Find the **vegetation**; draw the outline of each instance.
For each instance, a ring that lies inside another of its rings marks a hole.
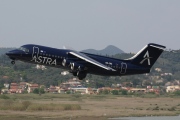
[[[176,91],[173,93],[177,96],[180,96],[180,90]]]
[[[33,103],[29,101],[21,101],[23,102],[19,101],[8,100],[4,101],[6,100],[1,100],[0,103],[0,110],[6,110],[21,111],[26,111],[24,110],[29,111],[55,111],[70,110],[81,110],[81,106],[76,104],[52,104],[54,103],[45,104]]]
[[[121,94],[123,95],[127,95],[128,93],[128,91],[126,90],[121,90]]]
[[[4,95],[0,95],[0,99],[10,99],[8,96]]]
[[[44,94],[45,93],[44,88],[35,88],[33,91],[34,94]]]
[[[112,90],[112,94],[114,95],[118,95],[119,94],[118,90]]]
[[[148,75],[137,75],[118,77],[120,76],[110,76],[112,77],[94,75],[88,74],[86,78],[90,80],[88,84],[86,82],[82,81],[83,85],[89,87],[94,87],[96,88],[109,86],[110,88],[112,84],[119,84],[124,82],[128,82],[133,84],[126,84],[126,86],[133,87],[145,87],[148,85],[158,85],[163,86],[166,82],[175,80],[180,80],[180,51],[173,52],[169,52],[165,51],[160,57],[152,69],[150,74]],[[70,74],[65,76],[58,74],[63,71],[62,69],[49,67],[45,70],[36,69],[35,66],[37,65],[17,61],[15,65],[13,65],[9,62],[12,61],[5,55],[0,55],[0,89],[2,88],[4,83],[18,82],[22,81],[41,84],[49,87],[51,85],[58,85],[63,82],[67,81],[69,79],[74,77],[74,76]],[[122,53],[124,54],[118,54],[111,57],[116,58],[124,59],[133,56],[133,54]],[[174,75],[168,75],[162,76],[160,75],[164,73],[171,73]],[[162,71],[158,72],[153,69],[157,68],[157,67],[162,69]],[[150,76],[161,76],[161,78],[153,78]],[[155,82],[159,79],[163,79],[163,82]],[[6,76],[8,77],[3,77]]]
[[[0,119],[12,120],[19,118],[18,120],[25,119],[53,119],[76,119],[80,120],[87,119],[89,120],[97,118],[90,118],[93,117],[104,117],[100,120],[111,118],[127,116],[166,116],[179,115],[180,111],[180,100],[179,102],[180,97],[158,97],[152,94],[153,98],[147,96],[141,97],[137,97],[129,95],[114,95],[110,94],[106,95],[91,95],[69,94],[53,94],[48,93],[40,96],[37,94],[9,94],[5,95],[9,99],[0,99],[0,108],[1,114]]]

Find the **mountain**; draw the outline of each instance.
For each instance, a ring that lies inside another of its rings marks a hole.
[[[111,56],[112,55],[124,53],[125,52],[120,49],[112,45],[110,45],[105,48],[101,50],[88,49],[80,51],[83,52],[92,54],[103,55],[107,55]]]

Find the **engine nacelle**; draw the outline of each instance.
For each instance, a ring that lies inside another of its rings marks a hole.
[[[74,63],[70,63],[71,67],[71,70],[76,71],[83,71],[84,70],[84,66],[82,64]]]

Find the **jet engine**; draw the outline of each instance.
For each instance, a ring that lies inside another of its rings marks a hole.
[[[85,78],[87,74],[87,68],[85,67],[81,64],[74,62],[76,63],[70,63],[70,67],[74,76],[77,76],[79,80],[81,80]]]
[[[79,80],[81,80],[85,78],[87,74],[87,69],[88,68],[84,67],[85,66],[77,62],[72,62],[72,61],[68,59],[64,59],[62,62],[62,66],[67,67],[65,66],[69,66],[71,70],[71,73],[75,76],[77,76]]]
[[[83,71],[84,70],[84,66],[80,64],[76,63],[70,63],[71,67],[70,65],[71,69],[71,70],[76,71]]]

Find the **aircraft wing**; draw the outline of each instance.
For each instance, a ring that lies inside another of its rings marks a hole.
[[[85,61],[95,65],[99,67],[103,68],[107,70],[113,71],[117,71],[116,70],[101,63],[85,55],[85,54],[74,51],[68,53],[75,56],[76,56],[76,57],[81,59]]]

